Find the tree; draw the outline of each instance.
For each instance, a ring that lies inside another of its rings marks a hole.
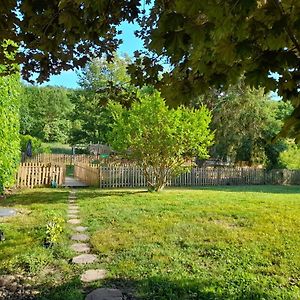
[[[149,52],[148,56],[136,54],[137,58],[135,65],[130,66],[130,72],[135,83],[142,84],[150,79],[158,79],[157,74],[163,70],[158,63],[163,57],[167,58],[171,66],[171,71],[164,73],[162,80],[158,80],[154,83],[161,91],[163,96],[178,103],[187,102],[212,87],[225,90],[232,84],[235,84],[244,74],[246,84],[256,88],[260,86],[264,87],[266,92],[278,90],[279,94],[286,100],[290,100],[295,109],[291,117],[282,129],[282,134],[287,134],[295,127],[293,134],[300,137],[300,103],[299,98],[300,72],[299,68],[300,62],[300,2],[291,0],[227,1],[210,0],[198,1],[173,0],[169,1],[155,1],[149,16],[142,16],[140,21],[143,28],[139,34],[144,40]],[[272,73],[278,74],[278,79]]]
[[[212,123],[211,127],[215,130],[215,143],[210,152],[212,157],[233,162],[246,161],[252,164],[263,164],[269,167],[277,167],[279,153],[285,149],[283,141],[279,140],[273,144],[269,142],[280,132],[284,118],[291,113],[291,107],[287,104],[277,101],[271,100],[269,96],[265,94],[263,88],[256,89],[247,87],[242,79],[238,84],[231,86],[225,91],[220,91],[213,89],[204,96],[197,98],[193,105],[205,105],[212,111]]]
[[[30,0],[15,1],[11,0],[0,6],[0,40],[9,39],[16,42],[21,48],[14,61],[22,66],[22,72],[23,78],[29,80],[34,73],[39,73],[37,81],[41,82],[48,79],[49,74],[58,74],[63,70],[67,70],[75,67],[84,66],[91,57],[106,55],[109,60],[121,41],[115,37],[119,33],[116,27],[123,21],[131,22],[138,17],[140,1],[136,0],[114,0],[84,1],[54,0],[50,1]],[[0,47],[0,63],[7,65],[11,64]],[[9,49],[14,52],[15,47]]]
[[[284,151],[280,153],[280,161],[282,165],[282,167],[289,169],[300,169],[300,151],[299,146],[295,144],[293,140],[290,140],[287,145],[287,149]]]
[[[47,142],[66,142],[68,138],[71,124],[69,120],[69,115],[73,108],[70,99],[70,94],[71,92],[63,88],[57,87],[47,87],[25,86],[23,88],[23,99],[20,112],[21,114],[21,134],[28,134]]]
[[[18,74],[13,74],[9,76],[1,77],[0,78],[0,138],[0,194],[3,193],[4,188],[8,187],[14,183],[15,175],[20,159],[20,150],[19,127],[19,118],[20,96],[20,79]],[[6,66],[0,64],[0,72],[5,72]],[[13,69],[17,70],[17,66],[13,65]],[[8,59],[11,59],[7,53],[6,54]]]
[[[89,58],[105,54],[110,60],[120,41],[116,38],[117,32],[116,27],[123,21],[133,22],[139,18],[142,29],[139,34],[144,40],[144,44],[153,57],[137,58],[137,64],[129,68],[134,82],[150,84],[154,79],[157,87],[161,89],[163,97],[179,103],[186,102],[213,86],[226,89],[229,85],[237,82],[241,75],[245,76],[246,83],[253,87],[263,86],[266,92],[276,90],[286,100],[290,100],[295,109],[289,120],[283,128],[282,134],[291,133],[300,139],[300,110],[299,91],[300,78],[299,74],[300,56],[299,28],[300,18],[300,2],[292,0],[222,1],[216,0],[190,1],[180,0],[154,1],[149,14],[140,14],[141,0],[120,0],[79,1],[57,0],[52,1],[25,0],[21,1],[9,1],[0,8],[1,23],[0,32],[0,40],[7,38],[19,43],[22,50],[13,62],[5,58],[4,51],[0,49],[0,63],[10,64],[16,62],[23,64],[22,73],[24,78],[29,79],[34,72],[39,73],[38,82],[48,78],[49,74],[57,74],[62,70],[85,65]],[[163,74],[163,80],[159,80],[163,68],[158,62],[163,58],[167,58],[172,70]],[[278,81],[272,74],[278,74]],[[15,47],[9,47],[13,52]],[[147,5],[152,1],[146,0]]]
[[[208,157],[208,148],[212,143],[213,135],[209,129],[211,118],[210,114],[206,108],[202,106],[199,110],[187,108],[181,106],[176,109],[169,109],[165,102],[157,91],[141,91],[138,95],[139,101],[133,103],[130,109],[123,108],[119,103],[110,103],[109,108],[113,115],[114,120],[110,134],[109,139],[111,146],[130,158],[134,158],[143,171],[151,190],[160,191],[166,184],[169,177],[183,171],[182,167],[186,159],[197,155],[202,158]],[[153,179],[151,179],[151,173],[153,173]]]
[[[127,66],[130,60],[127,56],[122,57],[115,56],[114,62],[109,62],[104,58],[97,58],[90,61],[84,69],[80,77],[79,84],[81,89],[76,91],[71,98],[75,108],[72,114],[73,123],[71,133],[71,144],[95,142],[106,143],[106,135],[109,130],[109,127],[112,120],[106,106],[109,100],[119,102],[124,106],[129,107],[136,98],[136,88],[130,84],[130,78],[127,72]]]

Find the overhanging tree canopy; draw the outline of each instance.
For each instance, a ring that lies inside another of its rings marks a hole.
[[[164,97],[175,99],[181,103],[201,93],[211,86],[224,87],[236,82],[244,73],[246,82],[254,87],[263,86],[268,90],[278,90],[278,94],[291,101],[296,109],[284,128],[284,133],[294,128],[294,135],[300,135],[300,104],[298,91],[300,83],[300,2],[292,0],[230,0],[226,1],[212,0],[191,1],[179,0],[155,0],[149,15],[142,16],[140,20],[143,28],[139,35],[145,40],[145,46],[151,53],[155,53],[156,57],[146,58],[136,67],[131,67],[131,73],[135,81],[149,84],[152,79],[158,80],[157,74],[163,69],[155,62],[161,57],[167,57],[172,67],[171,72],[166,73],[158,83]],[[34,72],[39,73],[38,81],[46,80],[50,73],[57,74],[62,70],[84,65],[90,56],[104,54],[110,59],[120,41],[116,40],[117,26],[123,21],[135,21],[138,17],[141,5],[151,1],[127,0],[70,1],[66,0],[41,1],[37,0],[11,0],[0,6],[0,39],[10,39],[19,43],[22,50],[17,57],[17,62],[23,64],[23,77],[28,80]],[[270,76],[271,72],[280,74],[278,81]],[[0,63],[7,63],[1,50],[0,51]]]
[[[161,70],[155,62],[160,57],[167,57],[172,67],[171,71],[164,74],[162,80],[156,82],[156,86],[160,88],[164,97],[175,100],[181,104],[183,99],[187,101],[211,87],[226,88],[231,84],[236,83],[243,74],[246,84],[256,87],[263,86],[266,92],[278,90],[279,96],[292,101],[295,111],[283,130],[286,134],[293,126],[295,135],[300,135],[300,108],[299,104],[300,70],[300,2],[291,0],[245,0],[241,1],[231,0],[226,1],[212,0],[193,1],[175,0],[169,1],[156,1],[149,18],[144,17],[141,21],[143,28],[139,35],[145,39],[148,51],[156,55],[148,57],[137,56],[137,65],[131,67],[130,71],[136,83],[142,82],[149,79],[148,73],[156,74]],[[277,72],[279,79],[274,78],[273,74]]]
[[[132,21],[138,17],[140,0],[101,0],[97,1],[83,0],[53,0],[49,1],[41,0],[9,0],[0,2],[0,40],[9,39],[18,43],[21,50],[16,58],[17,63],[23,64],[22,72],[23,78],[29,80],[34,73],[39,73],[37,81],[42,82],[48,78],[50,74],[58,74],[63,70],[67,70],[74,67],[84,66],[90,57],[106,55],[109,60],[121,41],[116,38],[117,32],[116,26],[123,21]],[[5,56],[0,47],[0,64],[8,64],[12,63]]]

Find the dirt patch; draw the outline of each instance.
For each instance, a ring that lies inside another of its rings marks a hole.
[[[32,285],[27,282],[29,282],[28,278],[26,278],[21,275],[0,275],[0,299],[11,300],[29,300],[36,299],[36,298],[39,293],[39,291],[35,290]]]

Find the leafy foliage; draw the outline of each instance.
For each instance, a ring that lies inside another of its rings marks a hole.
[[[0,16],[1,20],[0,31],[0,40],[9,39],[18,43],[23,48],[16,58],[16,62],[23,65],[22,72],[23,78],[29,80],[34,73],[39,73],[38,80],[40,82],[49,78],[49,74],[59,74],[61,70],[67,70],[75,67],[84,66],[87,61],[90,57],[99,56],[106,54],[107,58],[111,59],[114,52],[121,41],[115,37],[119,33],[116,27],[123,21],[132,21],[138,16],[140,1],[136,0],[116,0],[82,1],[56,0],[47,2],[36,0],[26,0],[22,1],[9,1],[0,7]],[[0,63],[5,64],[10,64],[11,62],[4,54],[4,50],[0,50]],[[16,47],[12,47],[7,51],[14,51]]]
[[[182,167],[186,158],[190,158],[195,155],[204,158],[208,156],[208,152],[207,148],[212,144],[213,135],[209,129],[211,117],[207,109],[203,106],[198,110],[181,107],[174,109],[169,109],[157,91],[144,90],[138,93],[139,101],[133,103],[131,108],[128,110],[124,108],[118,103],[110,103],[109,108],[113,114],[114,122],[109,136],[109,140],[113,148],[136,160],[138,164],[142,167],[150,187],[157,191],[164,187],[169,176],[183,171]],[[150,172],[154,172],[154,179],[151,180]]]
[[[107,140],[106,135],[109,130],[109,126],[112,121],[106,106],[109,100],[115,101],[120,103],[124,106],[129,107],[136,98],[136,88],[130,85],[130,78],[127,72],[127,66],[130,61],[128,57],[120,57],[116,56],[113,63],[108,63],[105,58],[95,59],[88,63],[82,73],[79,82],[81,89],[74,92],[71,99],[75,107],[71,117],[72,121],[71,140],[71,144],[95,142],[106,143]]]
[[[52,246],[56,244],[61,241],[64,228],[64,219],[61,217],[57,216],[53,216],[47,223],[46,226],[46,230],[45,245],[50,246]]]
[[[14,59],[7,55],[16,51],[16,44],[7,44],[0,49],[0,63],[7,65],[6,69],[0,73],[5,74],[10,71],[12,64],[17,62],[23,65],[22,72],[24,78],[29,80],[34,73],[39,73],[38,82],[44,81],[51,74],[57,74],[61,71],[85,65],[91,57],[104,55],[110,61],[121,41],[117,37],[117,26],[124,21],[132,22],[139,19],[142,29],[138,35],[144,39],[144,43],[150,55],[146,56],[136,54],[136,64],[129,67],[133,82],[142,85],[155,83],[165,98],[180,104],[187,103],[196,96],[201,94],[212,86],[226,90],[232,84],[236,83],[243,74],[247,85],[257,88],[263,86],[266,92],[276,90],[286,100],[290,100],[295,108],[294,112],[281,131],[281,135],[292,135],[300,139],[299,62],[300,58],[300,2],[291,0],[257,1],[237,1],[233,0],[221,2],[217,0],[189,1],[182,0],[156,1],[151,5],[150,14],[141,14],[141,0],[121,0],[79,1],[57,0],[49,2],[25,0],[23,1],[10,1],[0,8],[1,23],[0,40],[10,39],[18,43],[22,49]],[[172,68],[161,76],[163,68],[160,63],[165,57]],[[150,4],[150,0],[142,3]],[[272,74],[279,75],[276,79]]]
[[[300,169],[300,151],[299,146],[298,146],[293,142],[295,141],[289,141],[288,146],[286,150],[280,153],[280,161],[283,167],[289,169]]]
[[[20,139],[21,151],[22,152],[26,153],[27,147],[28,142],[31,141],[32,149],[32,154],[34,155],[40,153],[49,153],[51,152],[49,147],[43,145],[41,141],[41,140],[38,139],[29,135],[20,135]]]
[[[64,142],[68,139],[70,127],[69,115],[72,111],[73,107],[70,101],[70,94],[71,92],[63,88],[55,87],[46,87],[24,86],[23,91],[24,94],[20,112],[21,112],[21,134],[28,134],[47,142]]]
[[[19,119],[20,95],[20,82],[18,73],[0,78],[0,124],[1,122],[0,131],[0,193],[2,193],[5,187],[7,187],[13,184],[16,170],[20,159]],[[6,70],[6,66],[0,65],[0,70]]]
[[[215,144],[211,150],[211,155],[216,158],[233,162],[246,161],[255,164],[266,164],[270,167],[278,167],[278,159],[279,153],[285,149],[284,141],[279,140],[271,145],[271,140],[280,132],[284,118],[292,112],[291,105],[281,102],[271,100],[269,96],[265,95],[263,88],[258,89],[250,88],[241,81],[237,84],[229,87],[225,92],[212,89],[204,96],[198,97],[193,105],[201,105],[205,104],[212,112],[212,127],[215,131]]]
[[[149,16],[142,16],[140,22],[143,28],[138,35],[144,39],[148,52],[148,56],[137,54],[137,63],[129,68],[134,82],[141,85],[151,79],[161,91],[164,97],[176,103],[187,103],[196,96],[205,92],[211,87],[225,90],[231,85],[239,81],[240,76],[244,74],[246,84],[256,88],[260,86],[264,87],[266,92],[278,90],[279,95],[283,96],[284,100],[290,100],[295,108],[294,112],[283,128],[281,135],[291,134],[298,137],[300,125],[299,119],[300,111],[299,91],[300,79],[299,73],[300,55],[300,2],[291,0],[279,1],[224,1],[212,0],[196,1],[172,0],[170,1],[155,1]],[[161,70],[159,62],[164,57],[168,59],[172,71],[164,73],[161,81],[157,75]],[[278,74],[277,78],[271,74]]]

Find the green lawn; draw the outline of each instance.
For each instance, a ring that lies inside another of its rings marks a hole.
[[[42,247],[45,234],[45,224],[50,217],[57,214],[66,219],[68,189],[40,189],[28,190],[0,202],[0,206],[13,206],[19,210],[18,216],[7,219],[0,219],[0,229],[4,229],[7,238],[5,242],[0,243],[0,274],[24,274],[31,277],[30,284],[41,293],[38,299],[61,300],[82,300],[87,292],[96,287],[118,287],[126,295],[125,299],[151,299],[162,300],[167,299],[300,299],[300,198],[299,187],[254,186],[250,187],[234,187],[191,189],[168,189],[160,193],[148,193],[138,190],[113,190],[83,189],[78,191],[78,200],[82,221],[89,227],[93,251],[99,255],[100,261],[90,267],[95,268],[107,268],[109,277],[104,281],[85,285],[80,284],[79,276],[85,268],[72,265],[69,260],[75,255],[69,249],[69,238],[70,232],[66,224],[61,243],[52,249]]]
[[[105,284],[118,286],[143,299],[296,299],[300,299],[300,198],[299,187],[279,187],[235,187],[192,189],[170,189],[158,194],[126,190],[103,191],[99,190],[81,190],[80,195],[80,204],[85,224],[90,228],[94,250],[99,254],[104,265],[109,271],[109,278]]]
[[[27,283],[35,290],[39,292],[38,299],[63,299],[70,300],[81,299],[82,295],[80,290],[81,286],[78,276],[81,272],[80,268],[77,268],[69,263],[74,254],[69,248],[69,237],[70,231],[64,222],[64,231],[59,245],[52,248],[48,248],[44,247],[44,239],[46,236],[46,224],[56,216],[66,219],[68,190],[59,189],[55,190],[51,189],[29,189],[0,201],[0,207],[12,207],[16,208],[18,212],[17,216],[9,218],[0,218],[0,229],[5,232],[6,240],[0,243],[0,275],[5,274],[22,275],[26,278],[29,278]]]
[[[43,143],[45,147],[46,146],[49,147],[51,151],[51,153],[58,154],[72,154],[72,148],[71,146],[67,144],[57,143]]]

